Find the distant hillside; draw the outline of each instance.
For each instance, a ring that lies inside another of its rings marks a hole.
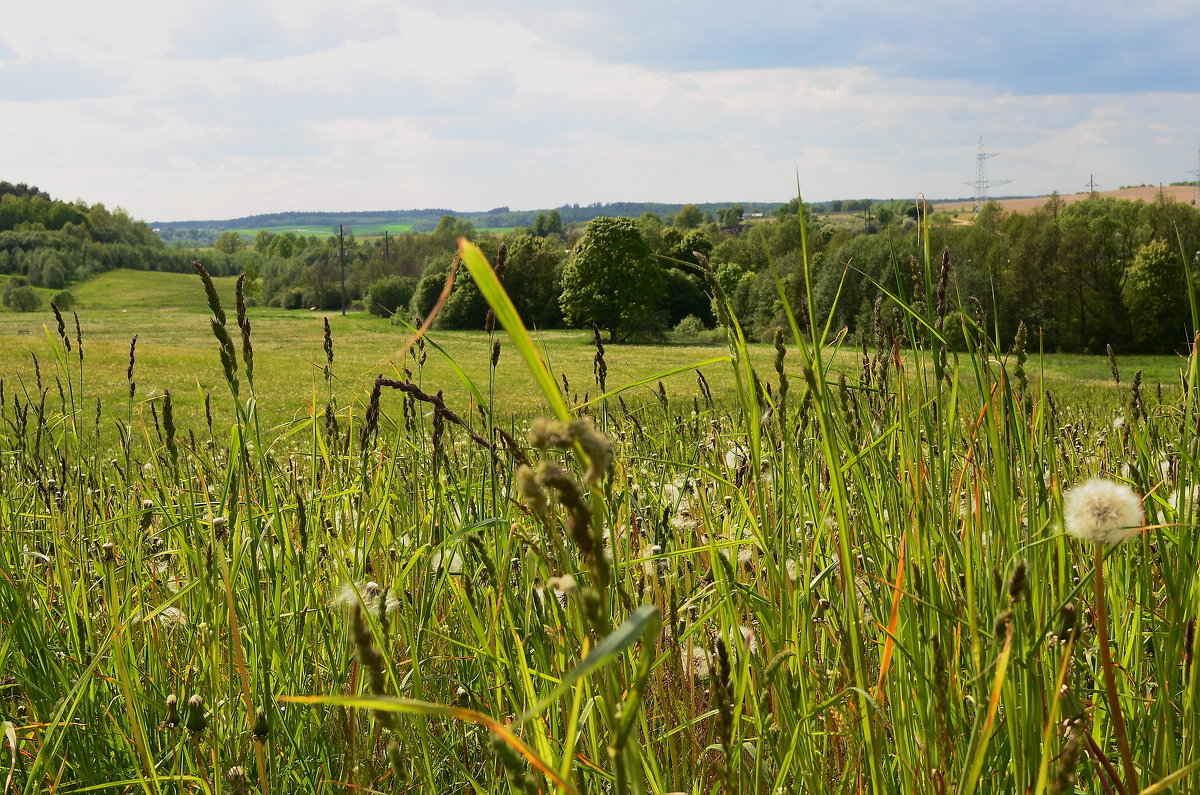
[[[1097,192],[1097,196],[1135,201],[1140,200],[1148,202],[1156,201],[1160,193],[1166,197],[1182,203],[1192,203],[1196,196],[1196,186],[1178,185],[1160,187],[1149,186]],[[995,200],[1005,211],[1027,213],[1041,207],[1049,200],[1049,196],[1037,197],[999,198]],[[934,210],[952,212],[971,212],[973,205],[972,198],[946,201],[933,201]],[[1093,194],[1086,192],[1058,196],[1066,205],[1087,199]]]
[[[300,230],[312,234],[337,234],[339,224],[361,235],[380,235],[384,228],[391,232],[432,232],[443,216],[450,215],[470,221],[478,229],[506,229],[532,226],[538,214],[556,210],[565,224],[586,222],[601,216],[640,216],[648,211],[667,218],[676,215],[685,204],[642,202],[597,203],[587,205],[573,204],[535,210],[515,210],[505,207],[479,212],[465,212],[444,208],[409,210],[346,212],[313,212],[291,211],[220,220],[157,222],[151,224],[165,241],[190,245],[211,243],[222,232],[231,230],[246,233],[264,229],[273,232]],[[747,215],[753,212],[772,213],[785,203],[779,202],[729,202],[696,204],[702,211],[715,215],[719,209],[742,203]]]

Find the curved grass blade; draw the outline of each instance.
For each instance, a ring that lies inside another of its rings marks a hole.
[[[459,253],[485,299],[525,361],[556,417],[563,422],[571,420],[571,413],[557,384],[518,313],[485,256],[477,246],[462,238],[459,242]]]
[[[1159,793],[1167,791],[1170,786],[1189,774],[1200,768],[1200,760],[1189,764],[1165,777],[1161,780],[1141,790],[1137,795],[1156,795]]]
[[[358,696],[280,696],[279,700],[290,703],[317,704],[374,710],[429,717],[451,718],[485,726],[520,753],[534,766],[565,791],[577,795],[577,791],[531,748],[505,725],[488,715],[477,711],[414,699],[363,694]]]
[[[544,710],[568,690],[575,682],[611,661],[620,653],[636,642],[651,624],[657,625],[659,621],[659,608],[654,605],[643,605],[636,610],[624,623],[598,643],[587,656],[576,667],[560,680],[557,686],[534,706],[523,713],[516,722],[515,726],[520,726]]]
[[[597,396],[589,400],[579,403],[572,407],[572,411],[577,411],[617,395],[633,388],[649,384],[670,376],[694,370],[698,370],[713,364],[732,361],[732,356],[724,355],[688,365],[684,365],[643,378]]]

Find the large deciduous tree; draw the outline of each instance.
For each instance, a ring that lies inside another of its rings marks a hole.
[[[213,247],[216,250],[225,254],[234,255],[246,249],[247,245],[245,239],[235,231],[227,230],[219,235],[214,242]]]
[[[682,207],[674,219],[674,226],[681,229],[693,229],[701,225],[704,220],[704,215],[697,205],[693,204],[687,204]]]
[[[610,341],[618,341],[634,334],[653,332],[662,325],[655,312],[660,304],[663,276],[660,268],[652,262],[650,250],[642,236],[637,222],[629,218],[599,217],[588,223],[584,235],[564,268],[560,301],[566,321],[574,325],[594,324],[608,331]]]
[[[1185,350],[1191,339],[1190,309],[1187,296],[1188,288],[1184,265],[1166,242],[1154,239],[1139,248],[1128,271],[1123,291],[1124,302],[1129,313],[1134,340],[1139,350],[1156,353],[1169,353]]]

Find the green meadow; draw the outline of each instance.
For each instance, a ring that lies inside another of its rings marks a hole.
[[[12,792],[267,793],[669,793],[764,792],[1147,793],[1195,791],[1200,744],[1200,675],[1193,663],[1200,596],[1198,357],[1135,357],[1109,358],[1038,354],[1036,333],[1001,341],[974,334],[971,351],[948,351],[937,306],[905,307],[905,338],[863,348],[801,313],[770,345],[748,345],[719,295],[726,322],[721,344],[594,345],[590,331],[525,331],[480,253],[469,247],[464,260],[498,317],[495,333],[434,331],[415,341],[411,329],[369,315],[236,307],[235,280],[145,272],[114,271],[74,287],[78,317],[0,312],[0,709]],[[1096,506],[1086,520],[1126,540],[1108,547],[1064,533],[1063,497],[1094,476],[1131,487],[1140,524],[1111,528],[1109,505]]]

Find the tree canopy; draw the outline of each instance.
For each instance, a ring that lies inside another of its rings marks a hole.
[[[662,290],[662,271],[652,260],[650,251],[635,220],[628,218],[598,218],[588,223],[583,236],[563,270],[560,302],[566,322],[576,326],[594,323],[608,332],[610,340],[617,341],[653,328]]]

